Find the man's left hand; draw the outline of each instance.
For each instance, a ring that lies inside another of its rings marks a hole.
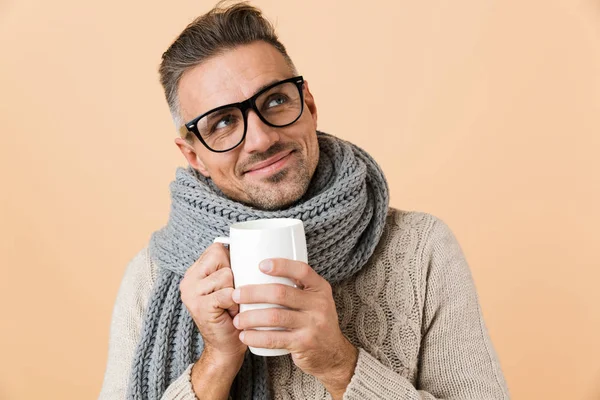
[[[273,308],[246,311],[235,316],[233,323],[241,331],[240,340],[250,347],[286,349],[290,351],[294,363],[304,372],[314,376],[323,383],[334,399],[341,398],[353,375],[358,357],[358,351],[341,332],[338,322],[338,317],[330,284],[304,262],[278,258],[265,260],[259,265],[262,272],[273,276],[287,277],[296,282],[297,288],[281,284],[247,285],[235,290],[232,296],[234,301],[240,304],[267,303],[281,305],[289,309]],[[286,330],[253,330],[257,327],[278,327]]]

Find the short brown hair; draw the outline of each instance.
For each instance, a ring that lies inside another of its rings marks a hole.
[[[226,0],[220,2],[207,13],[198,17],[185,28],[163,55],[159,70],[161,84],[165,92],[166,99],[175,123],[178,130],[183,124],[181,116],[177,89],[180,78],[186,70],[195,66],[209,58],[220,54],[237,46],[251,43],[257,41],[264,41],[274,46],[284,57],[295,73],[295,68],[283,45],[278,39],[273,26],[262,14],[261,10],[249,4],[245,1],[228,5]],[[188,132],[184,138],[190,143],[193,135]]]

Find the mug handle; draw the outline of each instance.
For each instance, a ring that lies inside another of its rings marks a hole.
[[[216,237],[213,241],[213,243],[221,243],[229,247],[230,243],[230,238],[228,237]]]

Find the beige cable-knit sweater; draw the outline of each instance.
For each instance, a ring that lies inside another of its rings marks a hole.
[[[460,247],[451,231],[444,222],[428,214],[390,209],[384,233],[373,256],[357,275],[333,287],[341,329],[346,336],[359,350],[358,363],[343,399],[413,399],[417,400],[448,399],[510,399],[506,383],[485,326],[471,274]],[[117,297],[111,322],[108,360],[100,399],[125,399],[131,366],[145,309],[156,275],[156,265],[149,259],[146,247],[134,257],[126,269]],[[298,369],[288,355],[268,358],[269,378],[274,399],[331,399],[320,381]],[[190,379],[191,363],[184,373],[167,388],[162,400],[196,400]]]

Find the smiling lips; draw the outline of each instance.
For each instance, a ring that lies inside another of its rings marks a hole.
[[[276,171],[282,167],[286,163],[289,158],[288,156],[294,151],[287,151],[278,154],[270,158],[251,167],[252,168],[248,170],[244,173],[253,175],[258,174],[269,174]]]

